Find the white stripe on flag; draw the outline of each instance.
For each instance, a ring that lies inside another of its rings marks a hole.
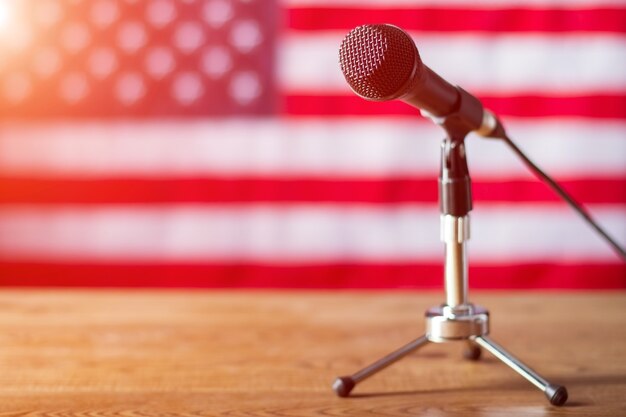
[[[0,174],[53,178],[59,176],[74,176],[78,178],[139,176],[144,177],[179,177],[199,175],[295,175],[332,176],[431,175],[434,179],[439,167],[439,143],[444,134],[439,127],[420,119],[312,119],[258,120],[142,122],[112,122],[105,124],[93,122],[6,124],[0,125]],[[517,119],[506,123],[511,136],[540,166],[559,179],[578,178],[588,175],[617,176],[626,174],[626,123],[615,121],[595,121],[579,119]],[[467,140],[470,168],[473,175],[490,175],[500,179],[530,177],[528,171],[508,148],[501,143],[472,136]]]
[[[12,260],[29,259],[66,261],[99,260],[116,262],[135,261],[164,262],[258,261],[282,263],[301,262],[364,261],[394,261],[407,262],[440,260],[443,246],[438,240],[438,211],[434,205],[401,205],[392,207],[362,206],[303,205],[286,207],[269,205],[229,206],[180,205],[158,207],[134,206],[37,208],[33,206],[5,206],[0,209],[0,258]],[[566,207],[517,205],[481,205],[472,213],[471,259],[482,263],[541,261],[614,262],[620,261],[602,240]],[[621,208],[596,206],[590,210],[622,243],[626,242],[625,210]]]
[[[544,36],[535,34],[487,36],[464,33],[460,34],[441,34],[411,33],[424,63],[451,83],[459,85],[472,92],[506,93],[531,92],[575,94],[579,92],[622,90],[626,88],[626,37],[606,34],[573,34]],[[330,31],[318,32],[292,32],[282,38],[282,46],[279,50],[278,79],[284,91],[338,93],[345,93],[349,91],[338,64],[338,50],[346,33]]]

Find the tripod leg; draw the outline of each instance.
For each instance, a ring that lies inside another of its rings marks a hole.
[[[428,340],[426,336],[423,336],[412,341],[393,352],[380,359],[366,367],[349,376],[338,377],[333,384],[333,389],[339,397],[347,397],[355,386],[360,382],[389,366],[415,350],[426,344]]]
[[[480,359],[482,351],[481,350],[479,346],[479,345],[472,341],[467,341],[467,345],[464,351],[463,350],[463,355],[466,359],[476,361]]]
[[[568,395],[566,387],[550,383],[503,348],[486,336],[479,336],[472,339],[479,345],[488,351],[518,373],[538,388],[543,391],[551,404],[557,406],[561,406],[567,401]]]

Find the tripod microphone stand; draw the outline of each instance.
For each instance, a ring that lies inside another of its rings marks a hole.
[[[473,105],[471,96],[459,88],[461,95],[460,107],[457,112],[442,118],[432,118],[448,133],[441,146],[441,168],[439,180],[439,197],[441,216],[441,239],[445,245],[445,304],[430,309],[425,313],[426,327],[425,334],[375,362],[351,375],[337,378],[332,387],[338,396],[346,398],[357,384],[427,344],[460,341],[464,341],[469,345],[464,355],[469,359],[476,360],[481,356],[481,347],[491,353],[542,391],[552,405],[562,406],[569,396],[565,387],[551,383],[541,376],[488,337],[489,331],[489,314],[487,310],[468,301],[468,270],[466,254],[466,242],[470,237],[469,213],[472,208],[471,185],[466,158],[464,139],[473,128],[467,125],[461,116],[464,107]]]

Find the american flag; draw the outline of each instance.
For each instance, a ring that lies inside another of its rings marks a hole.
[[[363,288],[441,288],[444,246],[439,240],[437,182],[441,129],[419,116],[418,111],[399,102],[370,103],[351,93],[338,67],[338,49],[345,34],[357,25],[390,22],[410,32],[425,63],[447,80],[475,94],[504,121],[512,137],[531,158],[561,182],[622,245],[626,242],[626,2],[619,0],[185,0],[0,0],[0,285]],[[608,246],[542,183],[535,179],[503,143],[470,135],[466,141],[475,201],[469,247],[471,288],[626,288],[626,268]]]

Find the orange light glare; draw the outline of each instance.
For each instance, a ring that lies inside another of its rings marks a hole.
[[[1,31],[7,27],[8,23],[11,18],[12,12],[9,0],[0,0],[0,31]]]

